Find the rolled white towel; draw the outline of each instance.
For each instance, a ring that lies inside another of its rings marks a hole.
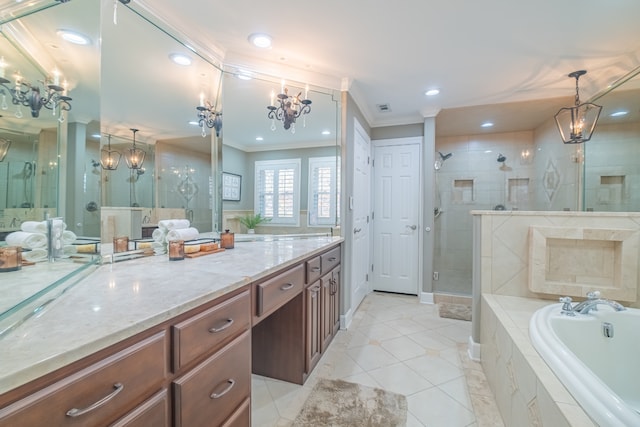
[[[68,255],[66,256],[72,255],[77,253],[77,246],[75,245],[64,245],[63,247],[63,251],[64,255]]]
[[[66,230],[62,232],[61,238],[63,245],[69,245],[76,241],[77,237],[77,235],[71,231],[67,230]]]
[[[47,238],[45,234],[39,233],[33,233],[21,231],[17,231],[7,235],[5,239],[7,245],[12,246],[19,246],[32,249],[42,248],[46,248],[47,244]]]
[[[38,233],[47,234],[47,225],[45,221],[26,221],[21,224],[21,230],[25,232]]]
[[[166,237],[167,242],[173,240],[191,240],[195,239],[199,237],[199,232],[196,228],[190,227],[190,228],[170,230],[167,234]]]
[[[30,251],[26,251],[22,252],[22,258],[27,261],[35,262],[46,261],[48,258],[47,250],[46,249],[38,248],[39,249],[34,249]]]
[[[156,255],[161,255],[166,253],[167,252],[166,243],[154,242],[153,241],[152,246],[153,250]]]
[[[152,236],[153,240],[156,242],[161,242],[159,243],[166,241],[166,231],[163,230],[159,228],[158,228],[153,231]]]
[[[176,229],[185,229],[190,227],[190,221],[187,219],[171,219],[169,220],[161,220],[158,222],[158,226],[161,230],[168,231]]]

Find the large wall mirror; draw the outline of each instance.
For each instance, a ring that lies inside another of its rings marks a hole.
[[[223,228],[239,233],[251,232],[243,218],[259,214],[270,219],[254,228],[260,234],[335,234],[340,223],[339,212],[340,157],[339,140],[339,93],[298,83],[266,79],[235,72],[225,72],[223,80],[223,98],[224,123],[222,153],[223,175]],[[277,96],[286,90],[287,94],[310,100],[311,112],[302,115],[286,130],[284,121],[268,117],[268,105],[278,106]]]

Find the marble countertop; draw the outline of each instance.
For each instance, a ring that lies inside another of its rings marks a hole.
[[[306,239],[291,239],[235,243],[235,248],[202,257],[172,262],[165,256],[154,256],[101,266],[62,296],[49,305],[36,317],[32,317],[11,333],[0,339],[0,393],[4,393],[21,385],[181,314],[283,268],[296,263],[342,241],[342,237],[315,237]]]

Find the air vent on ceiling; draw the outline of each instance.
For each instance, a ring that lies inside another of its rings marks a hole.
[[[386,112],[390,112],[392,111],[390,105],[388,104],[377,104],[376,106],[379,112],[385,113]]]

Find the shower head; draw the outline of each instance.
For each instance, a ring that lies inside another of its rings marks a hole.
[[[443,162],[450,158],[453,154],[454,153],[443,154],[442,152],[438,151],[439,156],[442,161]]]
[[[501,163],[504,163],[506,161],[506,157],[502,154],[500,154],[502,153],[498,154],[497,161]]]

